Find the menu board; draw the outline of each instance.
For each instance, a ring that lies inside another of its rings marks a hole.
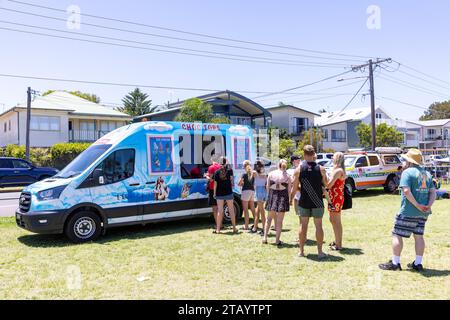
[[[250,139],[246,137],[234,137],[233,142],[233,153],[234,157],[233,158],[234,168],[237,169],[243,169],[243,162],[246,160],[250,160]]]
[[[147,138],[147,144],[149,163],[149,167],[150,175],[161,175],[170,174],[174,173],[173,152],[173,137],[169,135],[162,135],[158,136],[148,135]]]

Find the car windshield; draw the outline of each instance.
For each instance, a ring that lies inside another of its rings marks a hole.
[[[356,158],[357,157],[352,156],[350,157],[345,157],[345,167],[351,167],[353,164]]]
[[[79,175],[104,153],[107,150],[112,146],[109,144],[104,144],[100,145],[93,145],[84,151],[69,164],[54,178],[60,178],[65,179],[73,177]]]

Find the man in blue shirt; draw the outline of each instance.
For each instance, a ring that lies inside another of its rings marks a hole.
[[[422,261],[425,245],[423,236],[426,221],[431,212],[431,208],[436,198],[436,190],[431,175],[422,167],[423,163],[422,153],[416,149],[410,149],[406,155],[403,155],[406,161],[406,165],[402,174],[399,187],[401,188],[401,209],[395,220],[394,230],[392,231],[393,237],[393,258],[387,263],[378,265],[382,270],[401,270],[400,257],[403,246],[403,238],[408,238],[413,234],[415,242],[416,258],[414,262],[408,264],[408,268],[414,270],[419,271],[423,271]]]

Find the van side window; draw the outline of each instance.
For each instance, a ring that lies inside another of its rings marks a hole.
[[[12,160],[12,161],[14,168],[21,169],[30,169],[30,167],[28,163],[24,161],[20,160]]]
[[[365,157],[360,157],[357,161],[355,165],[355,167],[366,167],[368,166],[367,157],[363,156]]]
[[[182,179],[202,179],[207,171],[207,169],[211,164],[210,160],[212,155],[225,155],[225,137],[221,135],[203,135],[185,134],[179,136],[179,147],[180,169]]]
[[[376,156],[369,156],[370,165],[373,166],[379,165],[379,158]]]
[[[110,184],[118,182],[131,177],[134,175],[135,159],[135,149],[122,149],[114,152],[105,159],[97,168],[102,168],[105,179],[105,184]]]
[[[388,156],[384,156],[384,160],[385,164],[401,164],[401,162],[397,156],[395,155],[386,155]]]

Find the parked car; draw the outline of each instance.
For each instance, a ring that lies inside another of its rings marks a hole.
[[[324,160],[331,160],[333,157],[333,153],[318,153],[317,156],[317,161]]]
[[[28,161],[21,159],[17,158],[5,157],[0,157],[0,188],[9,187],[26,186],[36,182],[53,176],[58,173],[58,170],[53,168],[37,167]]]
[[[267,158],[263,157],[256,157],[256,160],[260,160],[264,165],[266,172],[270,172],[277,169],[277,163],[275,163],[271,160]]]
[[[345,162],[346,172],[348,177],[346,183],[353,191],[358,190],[363,190],[371,188],[384,187],[385,191],[389,193],[393,193],[397,190],[400,180],[400,176],[402,167],[402,163],[397,153],[385,153],[381,150],[378,152],[358,152],[347,154],[345,156]],[[327,171],[331,171],[331,167],[327,167]]]

